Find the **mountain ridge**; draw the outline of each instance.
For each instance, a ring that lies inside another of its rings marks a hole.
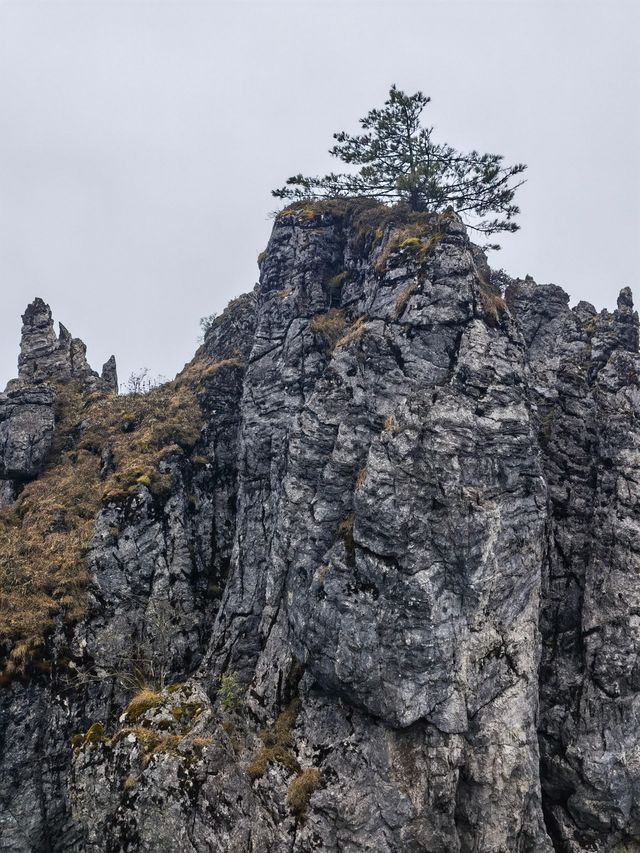
[[[2,650],[12,665],[2,687],[0,839],[9,850],[509,851],[630,850],[640,841],[638,630],[638,319],[627,287],[612,314],[581,302],[572,310],[562,289],[493,272],[453,212],[436,217],[359,200],[294,204],[277,216],[255,290],[236,300],[212,323],[195,358],[171,384],[131,399],[113,394],[113,373],[87,374],[81,346],[46,349],[50,373],[28,368],[0,399],[4,530],[25,532],[47,496],[36,491],[54,469],[90,465],[92,540],[76,555],[83,568],[76,611],[52,588],[50,622],[31,663],[5,630]],[[40,536],[63,546],[75,522],[53,507]],[[16,558],[0,548],[0,569]],[[49,585],[60,566],[41,575]],[[62,399],[75,382],[72,404]]]

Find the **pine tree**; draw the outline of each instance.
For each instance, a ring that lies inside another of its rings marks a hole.
[[[487,234],[504,231],[513,232],[519,228],[514,219],[520,210],[513,202],[515,191],[524,181],[514,181],[527,167],[522,163],[505,167],[502,155],[481,154],[474,150],[467,154],[460,153],[448,144],[433,142],[433,127],[422,127],[420,121],[423,110],[431,100],[420,92],[408,96],[393,84],[382,109],[373,109],[359,121],[364,133],[352,136],[344,131],[334,134],[335,144],[329,153],[345,163],[360,167],[359,172],[348,174],[331,173],[322,177],[305,177],[300,174],[289,178],[283,188],[273,191],[274,196],[285,199],[307,199],[346,196],[373,197],[390,203],[406,202],[412,210],[439,212],[452,207],[470,227]]]

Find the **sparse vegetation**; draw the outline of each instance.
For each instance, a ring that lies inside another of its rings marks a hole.
[[[127,724],[117,729],[112,737],[107,736],[102,723],[93,723],[85,734],[76,735],[72,739],[72,745],[76,753],[83,749],[89,744],[99,744],[113,748],[128,737],[133,736],[138,744],[142,767],[146,766],[154,756],[162,754],[173,754],[188,762],[201,754],[204,748],[213,743],[213,738],[202,734],[193,735],[194,727],[200,718],[203,708],[186,684],[177,684],[158,692],[146,689],[139,692],[130,702],[121,718]],[[155,709],[161,713],[143,719],[144,714]],[[134,776],[134,783],[139,780]]]
[[[228,711],[237,711],[242,707],[244,700],[244,692],[234,673],[230,672],[220,676],[219,681],[218,694],[222,707]]]
[[[540,423],[539,436],[541,443],[546,446],[550,440],[553,427],[553,423],[558,413],[557,407],[552,406],[542,418]]]
[[[78,750],[89,744],[93,745],[94,744],[103,743],[108,741],[103,724],[99,722],[94,722],[84,734],[74,735],[71,739],[72,747],[76,750]]]
[[[445,223],[456,218],[452,210],[446,210],[437,215],[420,212],[409,212],[405,209],[398,212],[401,214],[390,227],[387,240],[376,262],[375,269],[379,275],[384,275],[390,265],[393,256],[397,265],[403,259],[408,259],[417,266],[422,266],[427,262],[443,238]]]
[[[323,314],[314,315],[310,323],[310,328],[312,332],[321,336],[328,351],[332,352],[336,345],[343,335],[345,327],[345,320],[343,312],[339,309],[334,308]]]
[[[338,339],[335,344],[335,348],[342,348],[362,338],[366,331],[366,317],[362,316],[355,320],[350,327],[346,334]]]
[[[355,562],[354,517],[352,513],[340,522],[337,529],[338,535],[344,545],[348,564],[352,566]]]
[[[148,688],[144,688],[137,693],[131,700],[128,705],[125,712],[126,719],[131,722],[135,721],[147,711],[158,706],[162,703],[163,698],[161,694]]]
[[[417,289],[417,284],[413,282],[403,289],[403,290],[397,298],[395,305],[394,316],[396,320],[401,317],[405,310],[410,298]]]
[[[520,209],[513,203],[515,193],[522,181],[515,181],[526,169],[522,163],[504,167],[502,155],[458,152],[448,144],[433,142],[433,128],[421,126],[421,115],[431,100],[420,92],[408,95],[393,85],[382,108],[372,110],[359,121],[364,133],[352,136],[344,131],[334,134],[335,144],[330,150],[330,154],[347,164],[360,167],[359,171],[340,174],[331,173],[322,177],[306,177],[301,174],[290,177],[285,186],[272,192],[278,198],[299,199],[309,211],[308,200],[352,196],[367,197],[392,202],[403,201],[414,211],[439,212],[451,207],[467,220],[470,226],[485,234],[519,229],[514,220]]]
[[[299,817],[305,814],[308,807],[311,796],[320,786],[322,776],[320,770],[316,768],[307,768],[299,773],[291,782],[288,789],[287,802],[292,812]]]
[[[335,293],[333,292],[339,291],[342,286],[347,279],[349,275],[347,271],[343,271],[329,278],[326,286],[330,293]]]
[[[207,334],[213,326],[215,321],[217,317],[217,311],[210,314],[202,317],[201,317],[199,322],[201,333],[202,338],[206,337]]]
[[[228,358],[211,364],[202,356],[194,360],[176,379],[144,394],[120,396],[100,393],[84,394],[74,382],[57,386],[56,429],[50,455],[42,475],[25,486],[15,503],[0,510],[0,655],[3,681],[50,668],[44,654],[44,639],[59,616],[66,623],[74,623],[85,615],[89,577],[85,563],[101,504],[125,502],[145,487],[158,500],[163,500],[173,485],[168,461],[192,451],[201,433],[202,414],[197,395],[206,382],[222,370],[242,367],[239,358]]]
[[[502,316],[507,310],[507,305],[499,289],[488,282],[481,280],[480,285],[480,297],[484,312],[487,324],[494,327],[499,325]]]
[[[292,730],[298,715],[300,706],[299,699],[294,699],[278,717],[271,727],[260,732],[259,736],[264,745],[247,768],[247,773],[252,780],[262,777],[270,763],[278,763],[290,773],[299,771],[299,765],[291,750],[293,743]]]

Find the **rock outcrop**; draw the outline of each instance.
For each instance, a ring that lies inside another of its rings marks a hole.
[[[88,391],[101,390],[117,393],[118,387],[115,358],[111,357],[104,366],[102,378],[90,368],[86,359],[86,346],[79,338],[73,338],[64,325],[59,324],[59,337],[55,334],[52,314],[49,306],[37,297],[27,308],[22,318],[23,322],[20,353],[18,361],[18,383],[29,384],[39,384],[45,382],[60,382],[76,380]]]
[[[82,469],[93,536],[85,552],[77,551],[88,580],[73,593],[48,590],[53,615],[45,631],[3,617],[7,665],[0,693],[0,846],[10,851],[356,851],[454,853],[575,853],[640,850],[640,601],[638,319],[626,288],[613,315],[582,302],[572,310],[561,288],[494,274],[455,216],[432,217],[357,201],[293,206],[278,217],[261,266],[260,284],[214,320],[196,357],[174,381],[123,406],[106,392],[115,386],[115,364],[93,375],[79,346],[63,329],[56,340],[47,307],[37,300],[27,311],[17,385],[10,384],[0,428],[5,462],[0,472],[13,490],[4,525],[35,524],[40,481],[53,493]],[[53,376],[76,388],[76,397],[57,400],[68,414],[49,421],[36,409]],[[44,538],[71,536],[82,524],[48,509]],[[14,552],[0,545],[6,587],[20,582],[7,568]],[[8,408],[22,387],[28,412]],[[13,483],[37,477],[22,493]]]
[[[24,315],[17,378],[9,382],[4,394],[0,394],[0,507],[12,503],[21,485],[37,476],[42,470],[53,440],[55,417],[56,391],[61,384],[76,383],[85,391],[100,391],[118,393],[116,363],[113,355],[104,366],[101,378],[92,370],[86,360],[86,345],[79,339],[73,338],[61,323],[59,338],[55,333],[51,309],[38,297],[27,308]]]

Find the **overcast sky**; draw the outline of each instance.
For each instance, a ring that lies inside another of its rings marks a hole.
[[[90,362],[97,368],[114,351],[122,380],[141,366],[170,378],[194,354],[200,316],[220,311],[231,298],[252,288],[257,276],[256,256],[265,247],[278,203],[269,193],[293,173],[315,174],[337,166],[326,153],[336,129],[357,130],[357,118],[383,102],[392,81],[409,93],[420,89],[433,98],[426,117],[438,136],[459,148],[503,153],[507,161],[528,163],[527,183],[519,192],[521,232],[501,237],[503,251],[491,256],[492,265],[564,286],[573,297],[611,308],[621,286],[630,285],[640,299],[636,258],[640,233],[640,60],[638,0],[469,0],[335,0],[234,0],[230,2],[144,2],[140,0],[0,2],[0,387],[15,374],[21,312],[36,294],[50,303],[56,318],[87,343]]]

